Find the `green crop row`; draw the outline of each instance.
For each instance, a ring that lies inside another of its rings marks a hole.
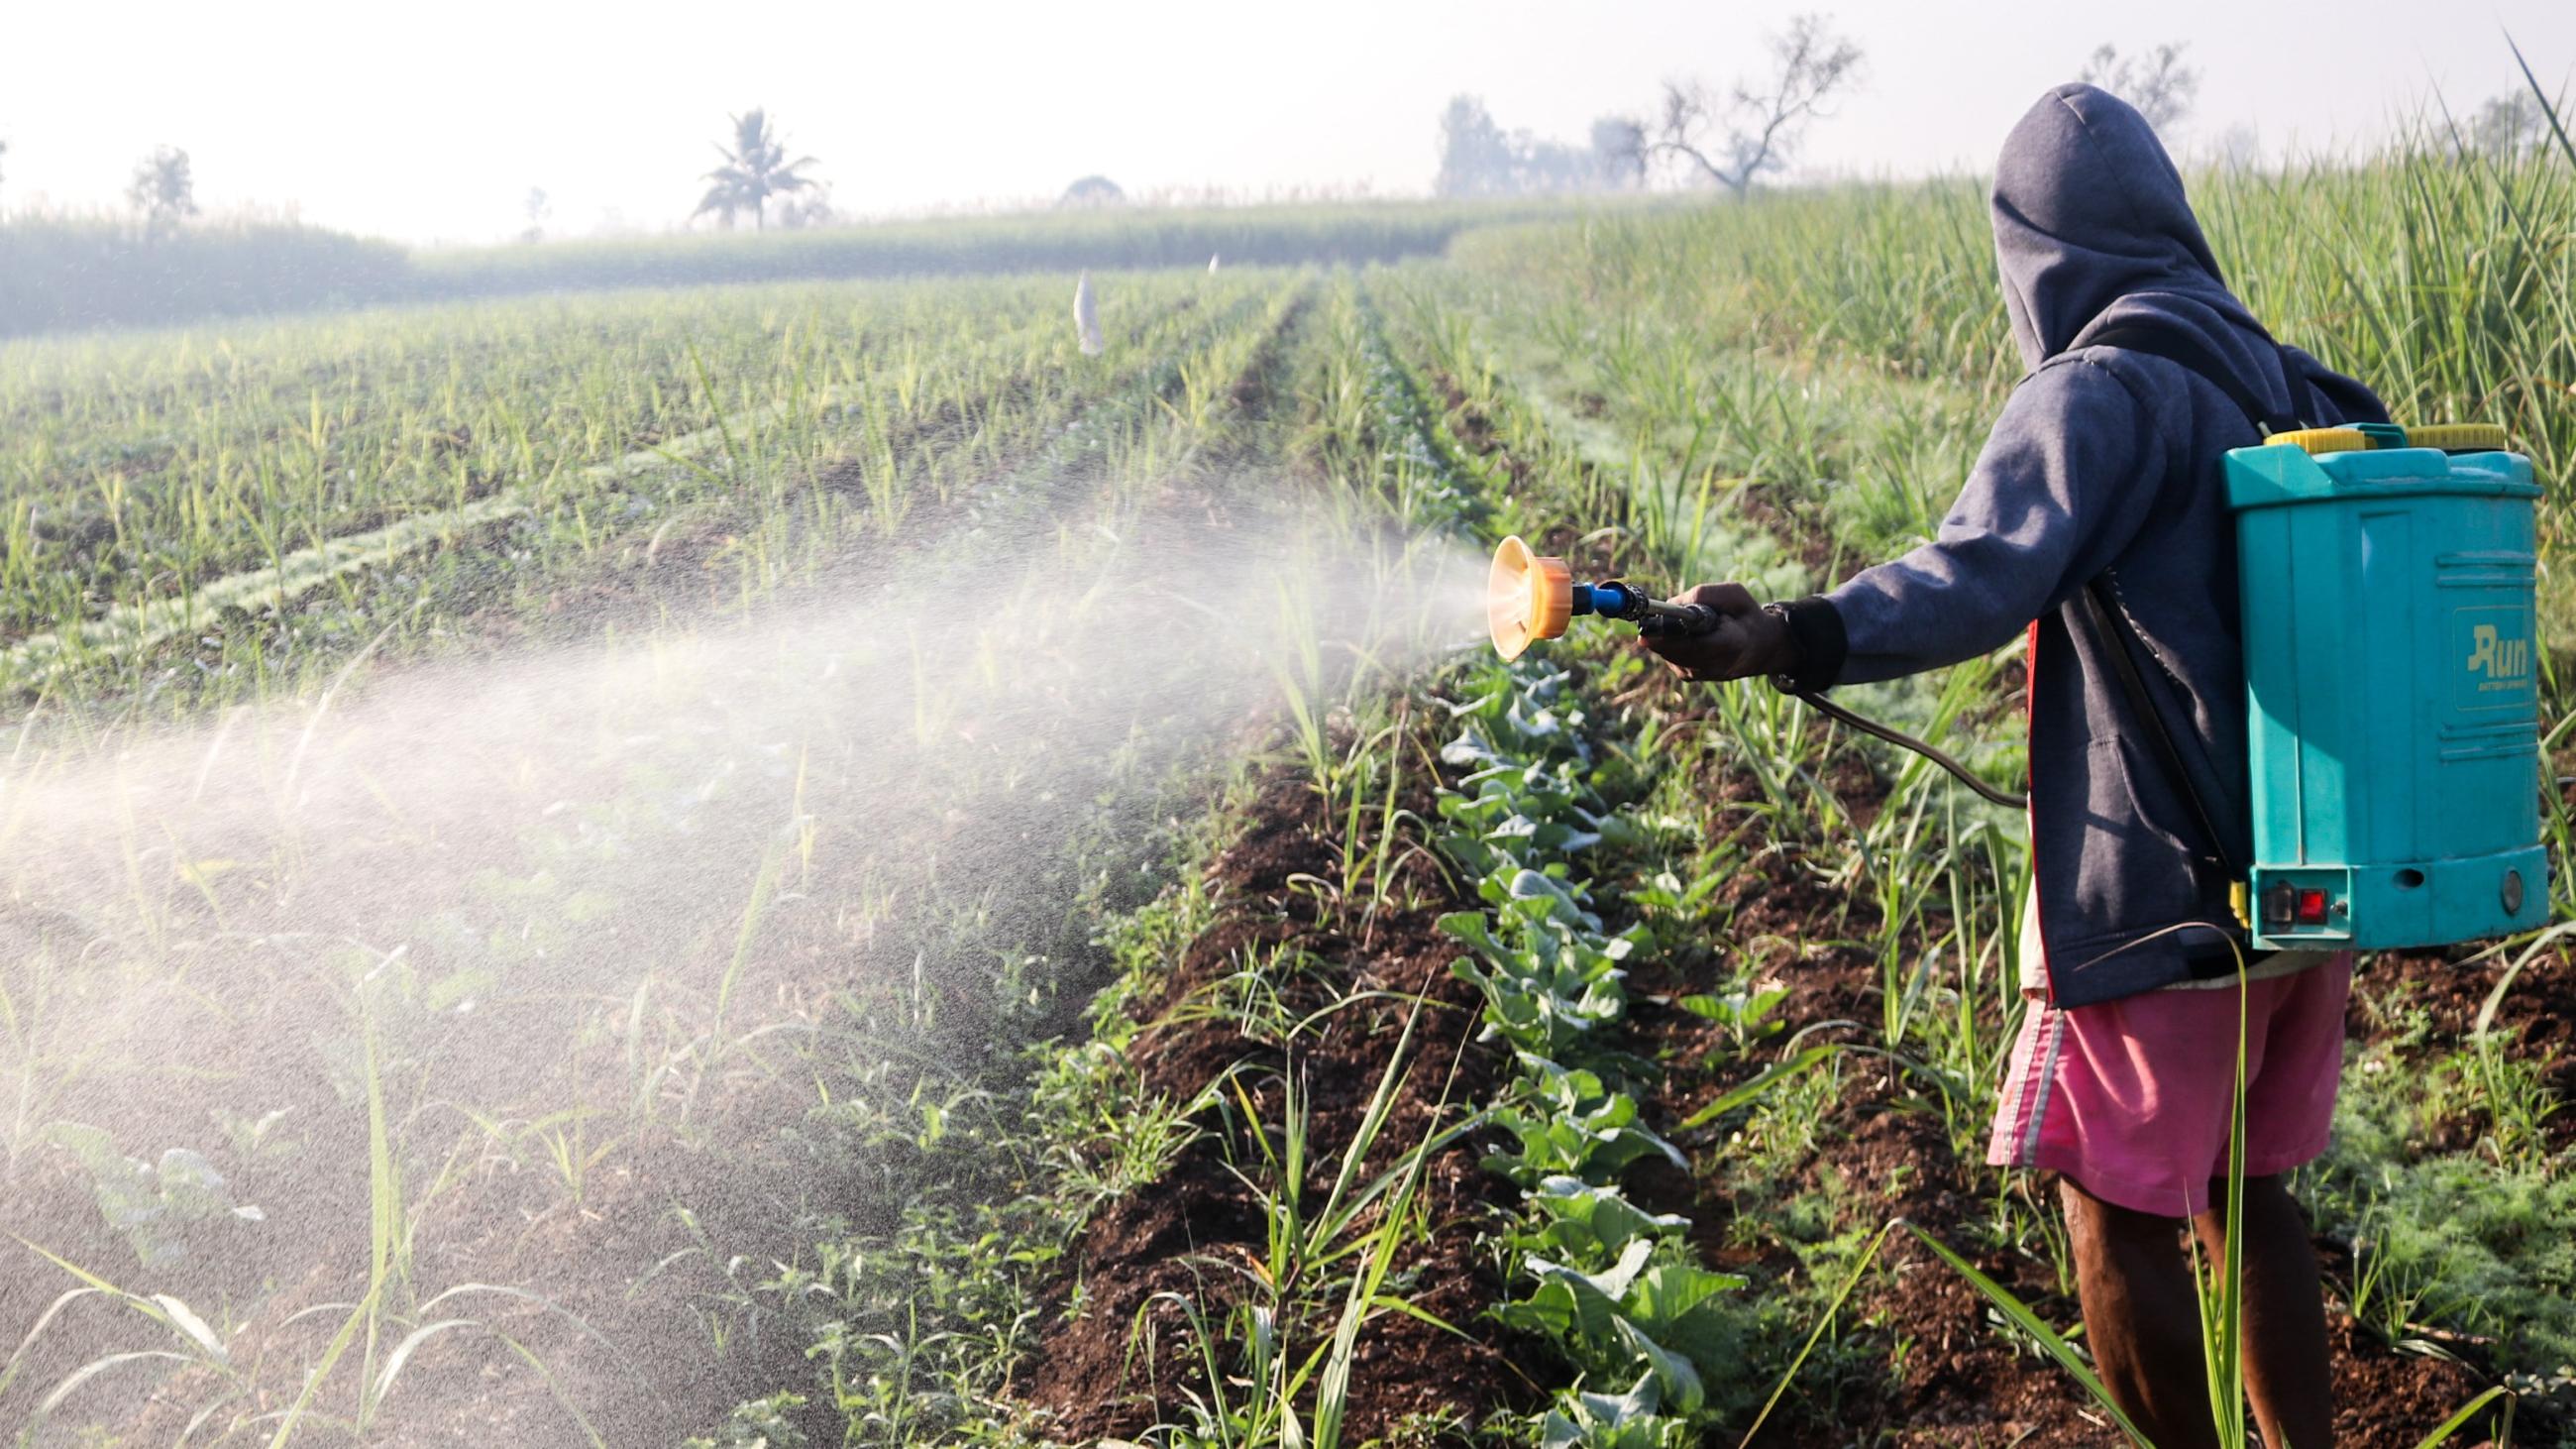
[[[784,451],[814,467],[849,452],[848,485],[894,531],[913,487],[895,482],[898,453],[938,500],[1012,437],[1015,409],[1171,352],[1192,329],[1272,283],[1252,275],[1104,286],[1122,341],[1116,357],[1078,369],[1060,292],[1031,283],[782,289],[665,300],[575,301],[450,309],[398,319],[258,328],[240,339],[184,336],[0,347],[0,415],[21,423],[0,446],[0,572],[8,585],[0,637],[73,630],[114,635],[120,612],[169,608],[192,618],[221,609],[226,575],[281,574],[298,555],[343,545],[359,534],[444,529],[452,516],[504,508],[575,517],[583,533],[613,531],[654,511],[628,484],[642,471],[694,474],[743,466],[748,450]]]
[[[1591,722],[1563,670],[1527,663],[1483,668],[1468,680],[1459,736],[1442,753],[1463,774],[1442,797],[1443,849],[1472,879],[1485,908],[1444,916],[1441,927],[1475,952],[1453,968],[1484,994],[1484,1036],[1511,1049],[1519,1076],[1489,1116],[1508,1140],[1484,1160],[1524,1190],[1524,1219],[1500,1239],[1526,1289],[1498,1309],[1499,1322],[1550,1342],[1582,1376],[1576,1387],[1558,1391],[1539,1433],[1548,1448],[1643,1449],[1691,1442],[1696,1417],[1711,1404],[1706,1380],[1733,1375],[1738,1348],[1734,1323],[1715,1300],[1746,1285],[1743,1278],[1704,1269],[1684,1237],[1688,1219],[1638,1208],[1616,1186],[1623,1169],[1648,1156],[1685,1166],[1681,1153],[1641,1121],[1638,1100],[1619,1081],[1636,1064],[1618,1049],[1616,1028],[1626,1008],[1623,962],[1653,942],[1643,925],[1609,931],[1570,865],[1592,847],[1637,831],[1604,803],[1601,791],[1617,789],[1618,768],[1584,738]],[[1606,1382],[1619,1393],[1586,1392],[1583,1386]]]
[[[1492,1238],[1513,1274],[1512,1296],[1493,1310],[1498,1324],[1548,1342],[1574,1372],[1530,1430],[1542,1445],[1631,1449],[1687,1443],[1746,1398],[1740,1363],[1745,1313],[1731,1298],[1746,1280],[1703,1266],[1682,1215],[1641,1209],[1620,1190],[1622,1173],[1648,1158],[1686,1169],[1687,1159],[1647,1123],[1633,1079],[1657,1069],[1624,1049],[1628,964],[1659,946],[1643,921],[1612,930],[1576,869],[1583,859],[1640,848],[1655,834],[1632,816],[1650,768],[1630,749],[1594,743],[1593,688],[1578,688],[1574,674],[1531,657],[1512,665],[1478,664],[1453,684],[1456,731],[1440,758],[1457,776],[1438,793],[1439,845],[1483,906],[1444,915],[1439,927],[1472,951],[1451,968],[1483,998],[1481,1038],[1511,1053],[1513,1082],[1483,1109],[1486,1166],[1522,1190],[1519,1215]],[[1383,456],[1403,474],[1420,474],[1473,504],[1461,514],[1539,534],[1558,507],[1583,506],[1592,478],[1474,454],[1429,397],[1458,383],[1453,371],[1427,377],[1404,365],[1376,308],[1370,333]],[[1637,912],[1680,903],[1652,883],[1621,907]],[[1412,338],[1434,314],[1406,293]],[[1730,1111],[1758,1098],[1760,1081],[1724,1104]]]
[[[4,555],[31,583],[16,601],[28,624],[52,627],[9,646],[0,678],[62,690],[66,673],[157,682],[172,669],[245,688],[345,654],[385,627],[404,637],[437,629],[463,601],[487,608],[496,589],[546,593],[599,573],[672,575],[666,553],[687,556],[701,580],[752,598],[792,570],[845,549],[853,531],[898,543],[915,511],[975,505],[987,483],[1104,398],[1241,322],[1278,287],[1275,275],[1248,274],[1135,298],[1136,327],[1096,364],[1070,368],[1071,328],[1019,320],[982,345],[930,346],[955,325],[935,305],[1022,307],[1012,288],[990,298],[953,285],[894,300],[937,330],[879,349],[862,328],[847,343],[791,317],[780,337],[803,337],[777,373],[749,373],[715,392],[703,427],[660,434],[648,409],[631,419],[648,447],[578,467],[564,457],[474,481],[377,474],[346,460],[327,465],[316,513],[305,514],[299,491],[240,499],[254,513],[276,503],[284,523],[259,526],[245,555],[238,527],[185,535],[235,540],[221,548],[156,552],[139,521],[121,553],[112,528],[96,527],[98,555],[49,557],[41,546]],[[364,358],[332,363],[352,414],[402,418],[413,404],[400,387],[374,394]],[[330,356],[338,334],[279,342],[253,373],[272,378],[310,347]],[[731,342],[758,348],[775,315],[744,309]],[[210,465],[193,455],[155,476],[203,480]],[[586,355],[575,337],[554,344],[576,361]],[[21,501],[20,521],[39,516],[36,502]],[[263,628],[240,627],[245,615],[267,616]],[[136,583],[136,570],[168,564]]]

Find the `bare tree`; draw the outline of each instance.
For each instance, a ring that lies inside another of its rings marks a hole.
[[[200,213],[193,196],[193,178],[189,154],[183,149],[163,145],[137,164],[127,191],[129,202],[144,218],[147,236],[156,236],[184,219]]]
[[[2193,106],[2201,78],[2199,69],[2181,62],[2188,42],[2169,42],[2155,47],[2143,57],[2123,57],[2111,42],[2098,47],[2077,76],[2079,81],[2101,88],[2127,101],[2159,132],[2186,119]]]
[[[1737,81],[1723,98],[1696,82],[1666,82],[1661,118],[1644,147],[1646,156],[1674,159],[1741,198],[1766,173],[1786,167],[1810,122],[1830,116],[1830,103],[1858,80],[1864,55],[1856,44],[1835,32],[1823,15],[1805,14],[1794,18],[1787,33],[1772,39],[1773,70],[1767,82]]]
[[[531,187],[523,199],[523,211],[528,223],[519,236],[522,242],[532,244],[542,240],[546,225],[551,215],[550,195],[541,187]]]
[[[817,163],[811,155],[788,162],[784,146],[768,122],[763,109],[757,108],[731,118],[735,131],[733,147],[717,146],[725,164],[704,175],[711,184],[692,216],[715,213],[729,229],[737,212],[748,211],[754,216],[756,229],[765,228],[766,204],[772,195],[787,195],[811,187],[815,182],[798,173],[800,168]]]

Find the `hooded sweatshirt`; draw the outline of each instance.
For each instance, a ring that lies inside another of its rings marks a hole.
[[[2137,111],[2100,89],[2070,84],[2043,95],[2005,140],[1991,199],[1998,263],[2013,339],[2027,367],[1935,540],[1787,609],[1803,657],[1793,681],[1803,688],[1883,680],[1987,654],[2028,629],[2030,804],[2039,925],[2053,1000],[2068,1007],[2165,987],[2232,961],[2230,884],[2198,814],[2150,740],[2084,611],[2082,590],[2099,578],[2141,646],[2134,656],[2155,708],[2232,860],[2250,857],[2247,738],[2233,523],[2224,500],[2221,454],[2260,442],[2257,428],[2220,386],[2162,357],[2085,341],[2113,324],[2146,323],[2196,339],[2257,399],[2312,426],[2386,419],[2369,390],[2274,342],[2225,284],[2169,157]],[[2300,371],[2305,385],[2294,393],[2283,369]]]

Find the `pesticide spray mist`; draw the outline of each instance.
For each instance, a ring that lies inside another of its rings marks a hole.
[[[864,1201],[885,1180],[810,1121],[900,1059],[966,1080],[1035,1024],[1089,928],[1083,904],[1150,894],[1177,808],[1168,787],[1287,714],[1320,721],[1340,694],[1479,639],[1483,561],[1464,546],[1209,498],[972,529],[946,546],[869,564],[756,620],[692,629],[626,624],[579,648],[419,666],[363,665],[314,697],[170,731],[40,716],[14,731],[0,794],[0,1220],[18,1240],[0,1280],[0,1426],[100,1424],[167,1439],[201,1411],[269,1433],[323,1366],[311,1411],[400,1442],[508,1431],[515,1443],[664,1437],[698,1427],[734,1393],[802,1383],[801,1347],[744,1305],[816,1221],[899,1208]]]

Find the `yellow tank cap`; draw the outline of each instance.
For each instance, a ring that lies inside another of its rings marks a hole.
[[[2289,431],[2271,434],[2265,440],[2266,445],[2297,447],[2312,455],[2368,450],[2374,445],[2366,433],[2352,428],[2321,428]]]
[[[2506,451],[2510,445],[2506,429],[2499,425],[2480,423],[2410,425],[2405,429],[2408,446],[2440,449],[2449,452],[2486,451]]]

